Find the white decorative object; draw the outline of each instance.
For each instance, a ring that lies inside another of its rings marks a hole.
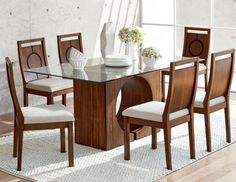
[[[159,50],[156,49],[152,47],[146,47],[148,48],[144,48],[142,52],[143,60],[144,64],[148,67],[156,66],[154,65],[156,64],[158,59],[162,57],[159,51]]]
[[[70,52],[69,59],[68,59],[70,63],[73,67],[75,69],[83,69],[87,62],[87,59],[85,55],[78,50],[72,47],[70,50]]]
[[[109,23],[105,23],[103,27],[102,31],[100,35],[100,43],[101,53],[103,58],[106,58],[106,56],[114,53],[115,36],[115,31],[113,25],[113,23],[111,22],[107,22]]]
[[[125,55],[129,56],[133,59],[131,60],[138,60],[138,48],[137,44],[133,43],[129,43],[125,44]]]
[[[73,72],[73,77],[79,79],[84,80],[88,80],[88,78],[87,73],[83,70],[85,69],[74,69]]]
[[[119,32],[118,37],[120,38],[121,42],[125,43],[125,54],[131,57],[133,61],[134,60],[138,60],[138,45],[142,44],[144,37],[143,33],[140,28],[134,27],[123,27]]]
[[[105,62],[106,66],[115,67],[121,67],[128,66],[132,65],[133,61],[132,63],[132,58],[128,56],[124,55],[119,55],[121,54],[115,55],[117,54],[114,54],[106,56]]]
[[[157,61],[157,59],[153,58],[143,57],[143,61],[146,66],[148,67],[152,67],[156,65]]]
[[[124,55],[116,53],[115,53],[114,49],[115,45],[115,32],[112,21],[104,24],[102,31],[100,35],[100,47],[102,56],[104,60],[104,64],[107,66],[116,67],[130,66],[132,63],[132,58],[129,56]]]

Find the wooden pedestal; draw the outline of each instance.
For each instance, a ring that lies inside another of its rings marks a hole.
[[[127,77],[107,82],[101,83],[90,82],[88,81],[74,80],[74,97],[75,131],[75,142],[81,144],[104,150],[112,149],[123,144],[123,124],[122,111],[131,106],[153,100],[160,100],[160,71],[155,71],[135,76]],[[151,134],[150,128],[137,125],[131,125],[131,140],[138,139]],[[117,114],[116,112],[116,104],[118,95],[120,90],[122,95],[120,108]]]

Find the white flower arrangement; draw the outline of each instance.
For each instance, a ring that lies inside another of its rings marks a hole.
[[[159,50],[153,47],[146,47],[148,48],[144,48],[142,51],[142,56],[148,58],[157,60],[158,59],[162,57]]]
[[[136,27],[126,27],[122,28],[119,32],[118,36],[122,42],[126,44],[129,43],[134,43],[141,44],[143,42],[144,36],[143,32],[138,28]]]

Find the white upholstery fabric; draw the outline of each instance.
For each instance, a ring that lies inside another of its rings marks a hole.
[[[40,91],[51,92],[53,92],[69,88],[73,87],[73,82],[72,80],[56,78],[44,78],[46,79],[41,79],[33,81],[27,83],[26,88],[32,89]]]
[[[25,124],[40,123],[48,123],[57,122],[74,121],[74,117],[73,115],[64,105],[60,104],[56,104],[52,105],[42,105],[30,107],[21,107],[24,118],[24,122]]]
[[[131,107],[129,108],[128,108],[122,112],[122,115],[125,116],[136,118],[162,122],[162,116],[164,111],[165,105],[165,103],[156,101],[153,101]],[[186,115],[190,113],[189,112],[188,109],[184,109],[170,114],[170,118],[168,119],[172,120]]]
[[[195,100],[194,107],[203,108],[203,104],[205,97],[206,93],[203,91],[197,91],[197,92]],[[218,97],[216,98],[211,100],[210,102],[210,106],[214,106],[221,103],[225,102],[225,97],[221,96],[222,97]]]
[[[202,71],[207,69],[206,65],[205,65],[201,63],[199,65],[199,71]]]

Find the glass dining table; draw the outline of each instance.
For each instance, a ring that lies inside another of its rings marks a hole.
[[[153,100],[160,100],[160,81],[161,83],[160,74],[161,70],[169,67],[170,62],[163,59],[160,59],[154,67],[146,67],[142,64],[140,65],[137,60],[131,66],[125,67],[108,67],[104,65],[102,59],[89,59],[85,69],[75,69],[68,63],[60,64],[29,69],[24,71],[28,74],[47,75],[51,77],[59,77],[65,79],[73,79],[74,98],[75,132],[75,141],[76,143],[104,150],[109,150],[121,145],[123,145],[123,124],[122,111],[131,106]],[[150,128],[137,125],[131,125],[131,140],[135,140],[151,134]],[[120,94],[120,99],[117,99]]]

